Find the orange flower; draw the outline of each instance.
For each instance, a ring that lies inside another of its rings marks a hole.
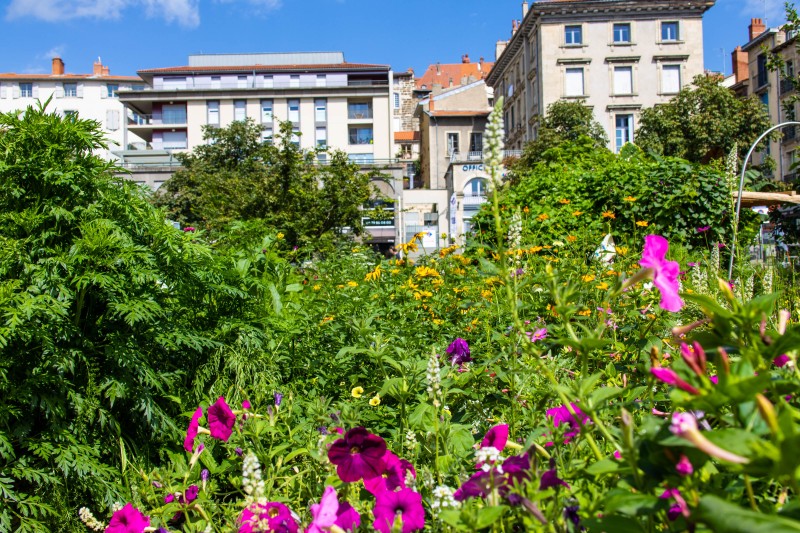
[[[582,281],[586,282],[590,282],[594,280],[595,279],[595,275],[589,274],[587,274],[581,277]]]
[[[646,227],[648,226],[648,222],[646,221],[638,221],[637,220],[636,225],[642,227]]]
[[[637,198],[630,196],[628,196],[624,198],[624,201],[629,202],[634,202],[638,199]]]
[[[549,215],[545,213],[543,213],[538,216],[537,215],[537,220],[542,221],[544,221],[548,219],[549,217]]]
[[[585,310],[579,311],[577,314],[581,316],[587,316],[591,315],[591,311],[587,309]]]
[[[568,242],[575,242],[577,239],[578,238],[572,235],[567,236],[567,238]]]
[[[602,213],[602,217],[605,218],[615,219],[615,215],[613,212],[607,211]]]
[[[562,199],[558,202],[565,205],[570,204],[570,200],[566,199]]]
[[[583,214],[583,212],[581,211],[575,211],[571,214],[574,216],[579,216]]]

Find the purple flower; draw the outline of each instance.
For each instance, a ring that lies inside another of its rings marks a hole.
[[[137,509],[133,507],[129,502],[125,507],[115,512],[105,530],[106,533],[142,533],[146,528],[150,526],[150,518],[145,516]]]
[[[337,518],[334,525],[346,531],[354,531],[359,528],[361,521],[359,513],[347,502],[342,502],[339,506],[337,513]]]
[[[584,529],[586,528],[580,528],[580,517],[578,513],[579,507],[578,505],[565,507],[563,512],[565,519],[569,520],[577,528]]]
[[[410,489],[405,488],[396,492],[386,491],[381,493],[377,496],[373,512],[375,519],[373,523],[374,528],[382,533],[391,533],[394,522],[399,518],[402,522],[402,533],[410,533],[424,529],[425,523],[425,515],[421,496]]]
[[[200,419],[203,415],[203,411],[201,407],[198,407],[191,419],[187,429],[187,433],[184,442],[184,447],[187,452],[192,452],[194,448],[194,440],[198,432]]]
[[[495,426],[488,430],[480,445],[481,448],[492,447],[500,451],[504,449],[507,443],[509,434],[509,426],[506,424],[501,424]]]
[[[694,267],[698,266],[698,263],[694,262],[688,262],[687,265],[689,267]]]
[[[332,444],[328,452],[328,457],[332,464],[337,465],[337,473],[343,482],[354,482],[362,479],[369,479],[381,476],[387,466],[384,458],[387,448],[386,442],[379,436],[369,433],[364,427],[357,427],[348,431],[343,438],[336,441]]]
[[[547,328],[536,329],[534,332],[524,332],[529,338],[530,342],[536,342],[545,339],[547,336],[547,332],[548,332]]]
[[[208,469],[202,469],[201,472],[201,479],[202,481],[206,481],[209,479],[210,475],[210,473]]]
[[[175,498],[174,494],[170,493],[164,497],[164,502],[167,504],[172,503],[175,499]]]
[[[266,504],[253,504],[243,510],[239,518],[239,533],[258,533],[264,531],[268,531],[276,533],[296,533],[298,530],[298,526],[289,510],[284,504],[277,502],[270,502]],[[266,524],[266,529],[262,528]]]
[[[274,395],[274,399],[275,407],[279,407],[281,404],[283,398],[283,394],[279,392],[275,392]]]
[[[221,395],[213,405],[208,408],[207,413],[210,432],[212,437],[227,442],[231,435],[236,418],[234,414]]]
[[[706,371],[706,364],[707,360],[706,355],[701,345],[696,341],[694,341],[691,347],[685,343],[681,343],[680,348],[681,355],[688,366],[698,375],[705,375]]]
[[[235,450],[236,455],[240,457],[243,455],[243,451],[241,447],[237,447]]]
[[[164,486],[159,482],[154,480],[153,482],[152,480],[152,486],[156,488],[161,488]]]
[[[680,389],[695,395],[700,394],[699,390],[678,376],[676,372],[671,369],[659,367],[651,368],[651,373],[659,380],[669,385],[675,386]]]
[[[687,456],[682,454],[679,461],[676,465],[676,471],[680,476],[685,477],[691,475],[693,472],[693,466]]]
[[[406,476],[409,471],[415,479],[416,477],[416,472],[413,466],[408,460],[398,458],[393,452],[387,450],[384,456],[386,465],[385,470],[382,475],[374,478],[364,480],[364,485],[367,490],[374,495],[387,490],[393,491],[399,488],[406,488]]]
[[[791,360],[789,356],[787,354],[783,354],[778,356],[773,359],[773,364],[778,367],[781,368],[788,364]]]
[[[244,400],[242,403],[242,408],[246,410],[252,409],[251,408],[251,402],[248,400]]]
[[[700,431],[697,424],[697,420],[693,414],[687,413],[675,412],[672,416],[670,430],[674,434],[685,439],[694,445],[694,446],[708,455],[733,463],[740,464],[745,464],[750,462],[745,458],[721,448],[706,438]]]
[[[183,230],[185,232],[192,232],[196,231],[196,228],[192,226],[186,226],[188,227],[184,227]]]
[[[199,492],[199,487],[196,485],[191,485],[186,491],[184,497],[184,501],[180,503],[190,503],[196,499],[197,499]]]
[[[474,360],[470,357],[470,349],[467,341],[459,337],[454,340],[446,349],[446,353],[450,356],[451,364],[458,365]]]
[[[540,483],[539,490],[544,490],[550,488],[559,486],[563,486],[569,489],[570,485],[558,477],[555,468],[553,468],[544,472],[540,479]]]
[[[711,228],[711,226],[704,226],[696,228],[696,231],[699,233],[703,233],[709,231]]]
[[[675,261],[666,261],[665,257],[669,247],[668,240],[659,235],[648,235],[645,239],[645,244],[642,257],[639,263],[642,267],[652,269],[654,283],[661,293],[662,298],[659,304],[663,309],[672,312],[678,312],[683,306],[683,302],[678,293],[679,281],[678,283],[679,264]]]
[[[590,418],[579,409],[577,405],[573,403],[571,406],[574,411],[577,418],[571,414],[566,406],[562,406],[550,409],[546,411],[547,416],[551,417],[555,428],[563,423],[568,424],[571,429],[564,434],[564,444],[569,443],[573,437],[579,434],[581,426],[592,422]]]
[[[675,499],[675,504],[670,507],[667,513],[669,521],[674,521],[681,515],[682,515],[688,518],[690,513],[687,503],[678,489],[666,489],[659,498],[662,499]]]
[[[513,504],[518,504],[522,500],[517,495],[509,493],[515,484],[519,484],[530,478],[531,465],[527,452],[517,456],[508,457],[502,464],[502,470],[498,468],[492,468],[487,471],[481,470],[472,475],[453,495],[456,502],[476,497],[486,498],[492,492],[493,488],[497,488],[499,494]]]

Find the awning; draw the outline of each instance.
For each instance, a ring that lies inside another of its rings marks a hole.
[[[743,207],[768,206],[788,204],[800,204],[800,195],[797,195],[795,191],[775,192],[763,192],[743,191],[741,204]],[[731,193],[734,198],[738,198],[738,190]]]

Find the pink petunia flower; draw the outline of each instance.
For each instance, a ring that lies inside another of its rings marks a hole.
[[[692,474],[694,470],[692,464],[686,455],[682,454],[676,466],[676,471],[679,475],[684,477]]]
[[[217,401],[211,406],[207,410],[209,429],[212,437],[223,441],[227,442],[231,435],[235,423],[236,417],[225,401],[223,397],[219,397]]]
[[[547,416],[552,418],[553,423],[556,428],[563,423],[569,425],[570,429],[564,433],[564,444],[569,443],[573,437],[579,434],[581,426],[591,423],[589,416],[583,413],[574,402],[571,406],[576,416],[572,415],[567,407],[563,405],[559,407],[550,409],[546,411]]]
[[[375,519],[372,526],[381,533],[391,533],[395,520],[399,519],[402,523],[402,533],[410,533],[422,530],[425,525],[425,515],[421,495],[407,488],[396,492],[386,491],[377,496],[373,512]]]
[[[198,407],[191,419],[187,429],[187,433],[184,442],[184,447],[187,452],[193,452],[194,446],[194,441],[198,432],[200,419],[203,415],[203,411],[201,407]]]
[[[362,427],[357,427],[348,431],[343,438],[336,441],[332,444],[328,452],[328,457],[332,464],[336,465],[339,477],[345,482],[353,482],[363,479],[370,479],[382,475],[386,468],[385,454],[387,450],[386,442],[380,436],[372,434]]]
[[[509,434],[509,426],[506,424],[501,424],[495,426],[488,430],[481,443],[480,447],[482,448],[493,447],[500,451],[504,449],[507,443]]]
[[[785,366],[789,363],[791,362],[791,358],[786,354],[783,354],[778,356],[773,359],[773,364],[778,367],[781,368]]]
[[[680,269],[679,264],[675,261],[666,261],[665,257],[669,247],[667,239],[659,235],[648,235],[645,239],[645,243],[642,258],[639,263],[643,268],[652,269],[653,281],[661,293],[662,298],[659,304],[663,309],[672,312],[678,312],[685,304],[678,294],[678,276]]]
[[[150,526],[150,518],[145,516],[129,502],[125,507],[115,512],[105,530],[106,533],[143,533],[145,529]]]
[[[318,504],[312,504],[310,509],[312,520],[308,527],[306,528],[305,533],[322,533],[330,528],[336,521],[339,504],[335,488],[332,486],[327,486]]]
[[[411,463],[405,459],[401,459],[391,451],[387,450],[384,456],[386,466],[382,475],[369,479],[364,479],[364,485],[367,490],[375,496],[379,493],[388,490],[393,491],[402,488],[406,488],[406,475],[410,472],[413,478],[416,478],[416,471]]]
[[[298,530],[298,526],[290,511],[284,504],[277,502],[270,502],[266,504],[255,503],[251,505],[243,510],[239,518],[239,533],[259,533],[266,531],[277,533],[296,533]]]
[[[675,386],[680,389],[695,395],[700,394],[699,390],[678,376],[676,372],[671,369],[659,367],[651,368],[651,373],[659,380],[669,385]]]

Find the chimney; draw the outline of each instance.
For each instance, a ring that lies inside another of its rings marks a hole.
[[[529,5],[527,1],[523,1],[522,4],[522,14],[523,20],[527,14],[529,9]]]
[[[437,62],[436,66],[436,70],[437,74],[439,74],[441,73],[440,66],[440,62]]]
[[[502,54],[505,50],[508,44],[508,41],[497,41],[496,45],[495,60],[498,60]]]
[[[512,36],[515,35],[519,27],[519,21],[515,20],[513,20],[512,23]]]
[[[64,75],[65,70],[65,66],[63,60],[59,57],[53,57],[52,60],[52,72],[51,70],[52,75]]]
[[[102,62],[100,57],[99,56],[95,62],[94,61],[93,68],[93,75],[96,76],[102,76],[103,74],[103,67]]]
[[[748,64],[748,54],[741,49],[741,46],[737,46],[735,50],[731,53],[732,59],[732,68],[736,83],[749,79]]]
[[[102,76],[109,76],[110,74],[110,70],[108,66],[103,66],[102,69]]]
[[[749,37],[750,41],[763,33],[767,29],[762,19],[758,18],[752,18],[749,27]]]
[[[469,64],[470,62],[470,60],[468,54],[464,54],[463,56],[462,54],[462,63],[465,64]]]

